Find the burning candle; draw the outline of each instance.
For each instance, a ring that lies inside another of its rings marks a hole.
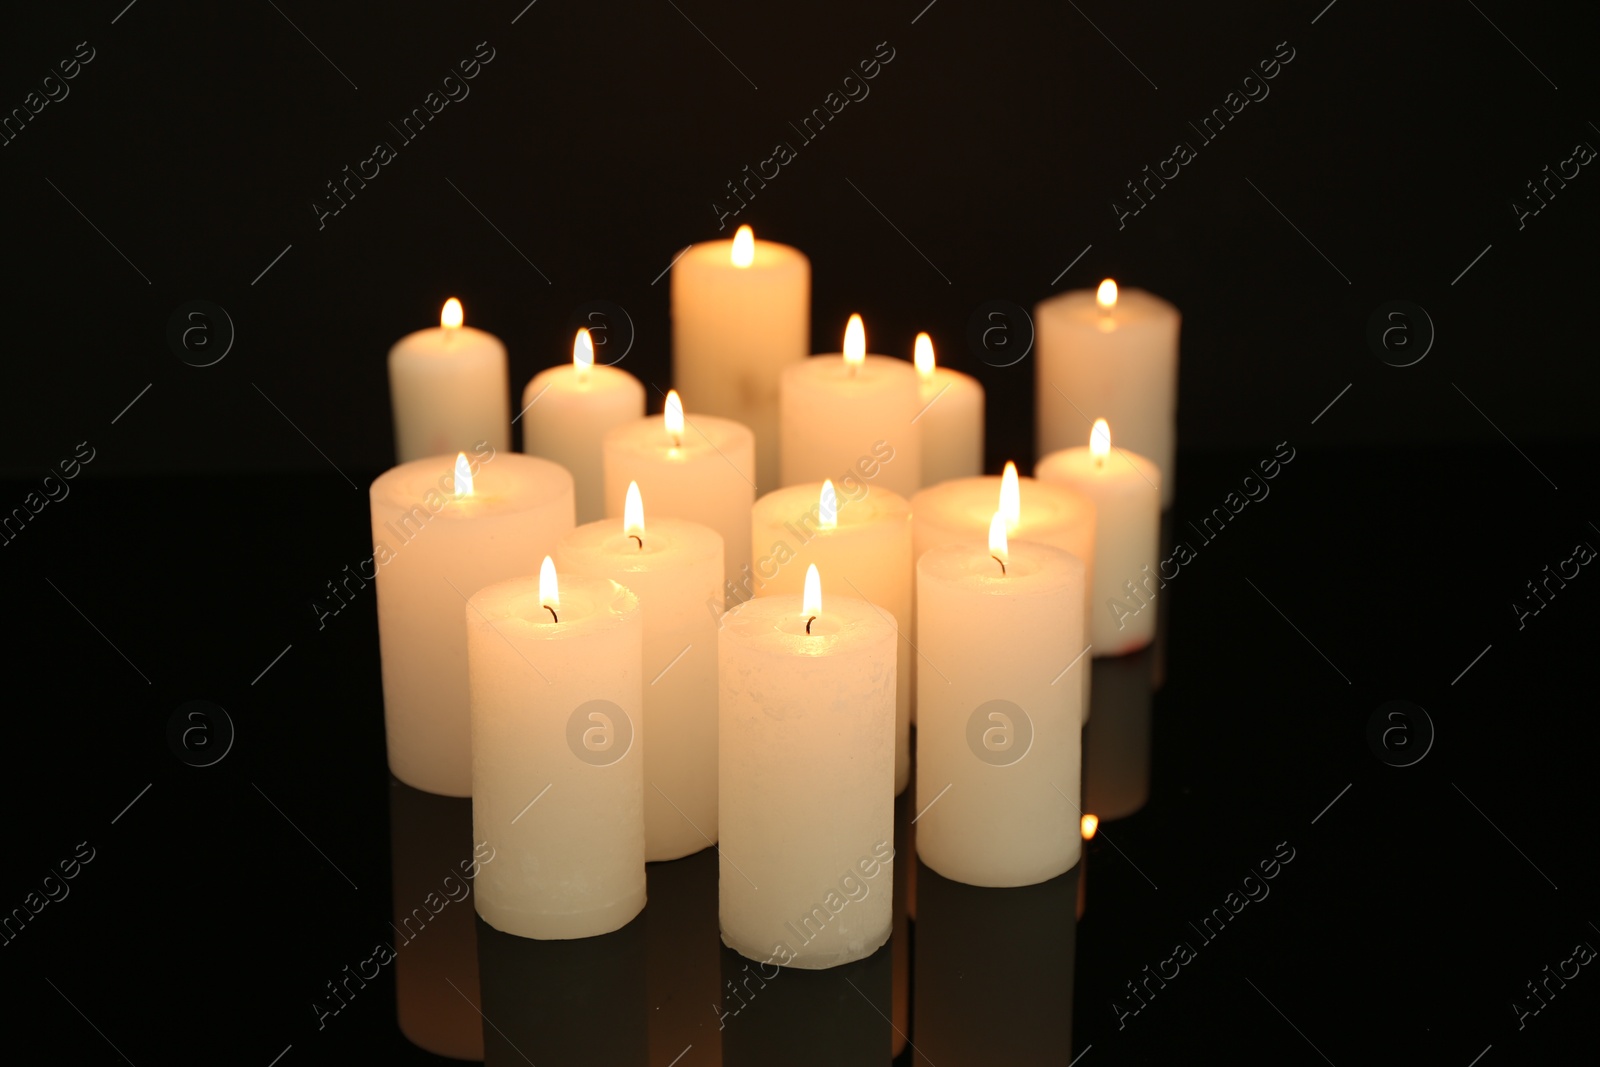
[[[559,463],[573,473],[576,493],[576,522],[587,523],[605,517],[602,442],[609,429],[641,418],[645,411],[645,388],[635,377],[615,367],[595,364],[592,339],[587,329],[580,328],[574,338],[572,363],[543,370],[530,381],[523,393],[524,451]]]
[[[623,520],[607,519],[575,528],[562,537],[556,557],[563,574],[612,579],[635,594],[643,612],[644,733],[650,738],[644,761],[646,860],[654,861],[680,858],[715,843],[717,832],[717,620],[703,607],[707,599],[722,603],[723,543],[718,533],[698,523],[652,516],[647,528],[638,484],[629,483]]]
[[[470,449],[482,440],[501,452],[510,448],[508,371],[505,345],[494,335],[465,325],[461,302],[452,296],[442,308],[439,328],[419,330],[401,339],[389,351],[388,368],[398,463]]]
[[[930,486],[952,479],[982,475],[984,450],[984,415],[985,391],[972,376],[936,365],[933,345],[928,333],[919,333],[915,339],[913,363],[919,378],[921,409],[916,421],[920,424],[922,437],[922,486]]]
[[[479,590],[464,609],[472,710],[474,839],[493,848],[496,859],[478,873],[477,911],[489,925],[509,935],[550,940],[595,936],[623,927],[643,910],[646,890],[641,659],[643,618],[635,595],[608,578],[558,577],[552,558],[546,555],[537,577],[514,578]]]

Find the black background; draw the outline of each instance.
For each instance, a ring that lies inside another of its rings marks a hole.
[[[717,235],[713,199],[885,40],[896,58],[737,218],[813,259],[813,349],[832,349],[851,310],[864,313],[872,350],[905,356],[919,328],[990,390],[989,468],[1031,455],[1033,361],[988,368],[963,342],[971,310],[990,298],[1022,305],[1108,276],[1164,294],[1184,311],[1177,527],[1208,512],[1282,439],[1298,458],[1164,593],[1169,628],[1150,805],[1091,844],[1076,952],[1073,1046],[1058,1062],[1426,1062],[1537,1063],[1592,1055],[1595,982],[1588,967],[1520,1031],[1510,1002],[1583,939],[1600,946],[1593,868],[1593,581],[1586,569],[1520,629],[1511,603],[1582,541],[1600,545],[1594,478],[1591,167],[1519,229],[1512,199],[1595,130],[1591,15],[1562,6],[1293,4],[1015,6],[640,4],[215,6],[114,2],[6,13],[0,107],[9,110],[84,39],[96,57],[0,154],[7,368],[0,448],[7,511],[87,439],[96,459],[3,550],[9,608],[6,911],[86,839],[98,850],[71,888],[0,950],[17,1034],[40,1029],[67,1062],[239,1062],[427,1061],[398,1035],[387,974],[320,1032],[309,1002],[389,930],[388,797],[371,598],[318,625],[310,603],[345,566],[368,557],[365,484],[393,460],[383,353],[452,296],[510,348],[513,388],[567,355],[572,309],[597,298],[626,307],[638,334],[624,368],[666,384],[668,262],[682,245]],[[1121,1031],[1109,1003],[1282,840],[1298,850],[1273,892]],[[1285,40],[1296,52],[1269,88],[1120,231],[1110,202]],[[311,202],[483,40],[496,59],[321,231]],[[190,698],[227,707],[239,738],[215,767],[185,767],[167,744],[168,716]],[[1414,767],[1385,767],[1365,740],[1369,716],[1391,698],[1426,707],[1438,737]],[[1416,366],[1387,366],[1365,340],[1372,311],[1397,298],[1425,307],[1438,339]],[[188,367],[166,341],[173,310],[197,298],[225,307],[238,335],[220,364]],[[1024,1011],[971,1026],[1029,1027]],[[715,1063],[712,1038],[681,1063]]]

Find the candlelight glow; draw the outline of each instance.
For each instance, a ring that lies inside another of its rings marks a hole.
[[[837,528],[837,497],[835,488],[830,480],[825,480],[820,493],[819,510],[819,529],[831,530]]]
[[[454,489],[457,497],[468,497],[473,495],[473,476],[470,466],[464,453],[459,453],[454,468]]]
[[[851,314],[844,336],[843,353],[845,363],[852,373],[865,361],[866,345],[863,320],[859,314]]]
[[[934,351],[930,336],[926,332],[922,332],[917,335],[914,345],[914,365],[919,375],[924,379],[931,378],[936,368]]]
[[[644,521],[641,495],[636,481],[630,481],[626,494],[624,510],[624,528],[625,536],[638,538],[642,549],[642,539],[644,532]]]
[[[1004,518],[1008,532],[1013,532],[1020,519],[1020,485],[1016,466],[1014,462],[1008,461],[1004,469],[999,498],[999,512]]]
[[[752,227],[748,225],[741,225],[737,230],[732,243],[731,258],[733,265],[740,268],[747,268],[752,264],[754,256],[754,240]]]
[[[1111,442],[1108,422],[1104,419],[1098,419],[1094,422],[1090,437],[1090,447],[1092,455],[1099,461],[1104,459],[1110,452]]]
[[[666,398],[664,410],[664,425],[667,433],[671,436],[674,447],[680,447],[684,426],[684,417],[681,399],[675,390],[669,390]]]
[[[457,298],[451,297],[445,303],[441,311],[440,323],[443,328],[453,329],[461,327],[464,321],[464,313],[461,303]]]
[[[807,571],[804,587],[802,616],[809,619],[821,614],[822,608],[820,578],[815,564],[811,564]]]
[[[555,612],[560,607],[558,586],[555,566],[551,557],[547,555],[541,565],[539,577],[540,605]]]
[[[1109,312],[1115,308],[1118,297],[1118,288],[1114,280],[1107,278],[1100,283],[1096,295],[1096,300],[1102,312]]]
[[[588,370],[594,365],[594,352],[592,338],[587,328],[579,328],[575,336],[573,347],[573,363],[580,379],[586,377]]]
[[[989,549],[992,556],[1004,565],[1009,561],[1008,542],[1005,517],[1002,513],[997,511],[992,518],[989,530]]]
[[[1084,840],[1089,840],[1094,837],[1098,827],[1099,820],[1096,815],[1087,813],[1082,815],[1081,822],[1081,835]]]

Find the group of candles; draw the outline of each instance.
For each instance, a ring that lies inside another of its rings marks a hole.
[[[491,844],[498,859],[478,876],[477,911],[500,931],[544,940],[593,936],[623,927],[645,906],[645,863],[719,847],[722,940],[749,958],[798,967],[830,967],[872,954],[890,935],[889,895],[840,896],[841,878],[872,878],[893,835],[893,799],[909,782],[915,721],[920,857],[943,876],[982,887],[1032,885],[1068,871],[1080,858],[1080,762],[1090,674],[1082,658],[1135,652],[1153,639],[1155,613],[1113,609],[1158,554],[1159,513],[1171,493],[1178,312],[1143,291],[1066,292],[1037,307],[1038,462],[1034,478],[983,475],[984,389],[971,377],[936,365],[928,335],[918,335],[913,361],[868,354],[861,316],[851,316],[841,352],[807,358],[811,268],[804,254],[741,229],[734,239],[694,245],[672,266],[673,381],[698,409],[667,392],[662,415],[645,416],[646,387],[620,367],[597,364],[588,331],[578,330],[570,363],[539,372],[521,398],[525,453],[511,453],[506,349],[494,335],[465,326],[459,301],[447,302],[438,327],[405,336],[389,353],[398,465],[373,482],[371,502],[390,769],[409,786],[473,800],[474,840]]]

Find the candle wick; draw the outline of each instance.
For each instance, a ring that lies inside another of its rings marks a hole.
[[[642,539],[639,535],[633,534],[629,534],[628,536],[636,541],[640,550],[642,550]]]
[[[818,617],[814,615],[807,620],[806,627],[806,632],[809,636],[811,632],[811,625],[815,620]]]
[[[552,615],[553,620],[558,623],[559,619],[553,606],[548,605],[544,605],[545,607]]]
[[[1095,459],[1097,469],[1102,469],[1104,462],[1104,456],[1096,456]]]
[[[1007,572],[1006,569],[1006,565],[1004,561],[999,559],[999,557],[991,555],[992,559],[999,563],[1002,569],[1002,575],[1005,576]]]
[[[673,446],[676,450],[676,448],[681,448],[681,436],[675,434],[673,437]]]

